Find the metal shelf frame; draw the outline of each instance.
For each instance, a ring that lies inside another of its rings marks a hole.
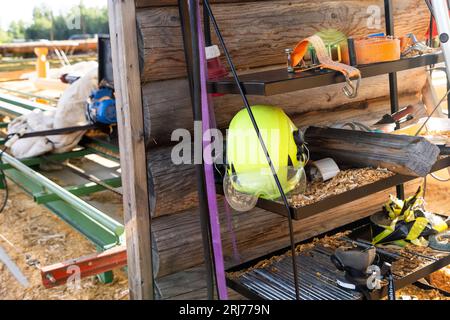
[[[250,95],[259,95],[268,96],[300,90],[308,89],[340,83],[345,82],[345,79],[341,73],[325,69],[312,71],[312,70],[294,74],[288,72],[284,68],[243,75],[240,77],[245,89],[246,93]],[[405,58],[395,61],[375,63],[367,65],[359,65],[358,68],[361,72],[362,79],[411,69],[436,64],[443,61],[443,57],[441,53],[435,53],[409,58]],[[239,94],[238,89],[232,78],[226,78],[208,82],[209,90],[211,93],[232,94]]]
[[[305,72],[300,74],[289,74],[286,69],[280,69],[244,75],[239,79],[244,88],[244,95],[263,95],[267,96],[328,85],[339,83],[345,81],[343,77],[335,72],[326,70]],[[404,192],[403,183],[417,178],[399,175],[394,176],[326,199],[320,202],[299,208],[290,208],[291,216],[287,218],[302,219],[354,200],[362,198],[370,194],[395,186],[397,190],[397,197],[404,199]],[[389,75],[390,106],[391,113],[398,111],[399,107],[397,81],[397,72],[424,66],[436,64],[443,61],[443,56],[439,53],[407,58],[394,61],[357,66],[361,71],[363,77],[370,77],[385,74]],[[198,90],[195,86],[198,82],[198,58],[193,49],[197,36],[186,26],[195,19],[188,11],[186,6],[179,1],[182,20],[182,27],[190,85],[191,95],[193,105],[199,104],[196,100]],[[230,78],[208,82],[208,89],[210,93],[239,94],[239,86]],[[202,228],[207,269],[207,278],[211,279],[212,263],[210,253],[209,230],[203,221]],[[384,0],[386,34],[394,36],[393,11],[392,0]],[[260,199],[256,205],[271,212],[288,216],[281,203]],[[199,198],[203,220],[207,215],[205,211],[206,200],[203,177],[199,174],[198,180]],[[433,172],[450,166],[450,157],[439,160],[435,165]],[[428,268],[424,268],[424,273],[432,271],[450,262],[450,258],[442,262],[437,262]],[[206,43],[209,43],[211,38],[209,22],[206,18],[204,22]],[[227,279],[227,284],[234,289],[240,289],[233,280]],[[249,298],[258,298],[257,294],[247,292]],[[415,281],[415,277],[404,280],[409,283]],[[241,268],[252,263],[249,262],[239,266]],[[210,280],[208,285],[209,293],[211,293]],[[199,119],[194,110],[194,119]],[[276,253],[269,253],[266,257],[272,256]],[[222,188],[218,188],[218,193],[223,192]],[[292,239],[293,231],[289,230]],[[400,281],[398,285],[403,285]],[[201,171],[201,167],[197,172]]]
[[[347,290],[341,289],[330,282],[320,283],[319,279],[317,285],[312,279],[320,272],[320,278],[327,273],[332,276],[334,274],[343,276],[342,272],[338,271],[330,262],[320,266],[321,270],[317,271],[313,268],[306,268],[305,272],[309,272],[309,281],[313,281],[311,287],[304,288],[301,295],[307,298],[317,296],[324,298],[328,295],[334,295],[334,299],[360,300],[364,299],[363,295],[351,290]],[[267,267],[265,273],[266,278],[260,286],[263,291],[260,291],[252,286],[251,280],[242,281],[238,278],[227,277],[227,283],[229,287],[238,292],[249,299],[260,300],[267,298],[267,292],[263,294],[265,285],[270,286],[275,290],[280,285],[287,285],[292,279],[284,275],[279,277],[276,263]],[[420,279],[450,264],[450,253],[443,253],[439,258],[422,256],[417,254],[416,257],[428,261],[425,265],[403,276],[394,273],[394,281],[396,289],[399,289],[414,283]],[[345,240],[354,243],[363,249],[371,244],[360,237],[361,233],[365,234],[370,233],[369,218],[364,218],[318,236],[320,238],[338,233],[344,230],[353,230],[352,234]],[[259,258],[241,264],[227,270],[227,272],[235,272],[244,270],[250,268],[259,262],[274,256],[279,256],[285,254],[290,248],[285,248]],[[397,259],[402,257],[401,253],[389,252],[379,248],[378,254],[383,261],[395,262]],[[379,300],[387,295],[387,286],[383,286],[380,290],[375,290],[370,293],[370,300]],[[331,289],[328,294],[324,292],[323,288],[324,284]],[[306,256],[307,252],[298,255],[298,259],[301,263],[302,256]],[[273,296],[277,299],[281,298],[275,291]],[[298,244],[308,243],[312,239],[308,239]],[[311,250],[316,252],[317,248]],[[271,272],[271,269],[276,270]]]

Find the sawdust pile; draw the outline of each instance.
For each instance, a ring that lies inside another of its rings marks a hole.
[[[75,258],[96,252],[96,248],[89,241],[42,206],[35,204],[29,196],[25,194],[13,183],[9,183],[10,195],[6,209],[0,215],[0,246],[4,249],[26,277],[31,285],[27,288],[22,287],[4,265],[0,262],[0,299],[113,299],[128,299],[128,285],[125,273],[121,270],[114,270],[114,283],[106,284],[100,283],[96,277],[89,277],[81,280],[80,285],[60,286],[50,289],[44,288],[41,281],[39,266],[45,266],[71,258]],[[0,198],[3,196],[0,190]]]
[[[450,293],[450,267],[446,267],[430,275],[432,285],[442,290],[446,291]]]
[[[442,294],[437,290],[425,290],[413,285],[411,285],[404,288],[400,289],[396,291],[396,295],[397,299],[422,300],[450,300],[450,298]]]
[[[308,182],[305,194],[295,195],[290,199],[291,203],[294,207],[299,207],[311,204],[322,200],[333,195],[337,195],[356,188],[393,176],[395,174],[385,169],[379,168],[375,169],[369,168],[362,168],[358,169],[350,169],[341,171],[333,178],[325,182]]]

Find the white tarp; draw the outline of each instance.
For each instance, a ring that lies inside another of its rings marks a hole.
[[[8,126],[8,134],[17,133],[24,133],[41,131],[68,127],[88,125],[88,121],[86,117],[86,108],[87,100],[92,91],[97,88],[98,80],[98,67],[93,67],[78,80],[69,86],[63,93],[54,111],[45,111],[37,110],[21,116],[13,120]],[[81,131],[61,135],[45,136],[20,139],[14,137],[8,141],[7,145],[10,149],[12,155],[17,158],[25,158],[37,156],[50,152],[56,153],[60,153],[69,151],[76,146],[86,131]]]

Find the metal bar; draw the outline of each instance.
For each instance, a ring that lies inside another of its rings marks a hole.
[[[46,156],[49,160],[54,161],[63,161],[68,159],[79,158],[83,157],[87,155],[95,153],[95,150],[86,148],[84,149],[58,154],[51,154]],[[30,158],[19,160],[25,165],[30,166],[39,165],[47,162],[43,158],[39,157]],[[0,163],[0,170],[7,170],[13,168],[13,166],[7,163]]]
[[[300,295],[298,280],[297,267],[295,256],[295,244],[293,227],[291,211],[289,205],[286,195],[283,189],[267,148],[252,111],[244,89],[237,74],[235,67],[227,48],[219,27],[213,13],[208,0],[204,0],[205,7],[207,10],[217,36],[224,52],[236,85],[237,85],[238,89],[255,131],[266,158],[268,164],[271,170],[272,175],[284,204],[287,214],[290,241],[291,245],[292,261],[296,298],[299,299]]]
[[[30,93],[3,87],[0,87],[0,91],[1,90],[18,94],[19,95],[28,97],[47,101],[56,104],[58,101],[58,99],[56,98],[47,97]]]
[[[178,0],[182,32],[185,51],[185,58],[187,66],[187,70],[190,87],[191,98],[193,117],[194,121],[201,121],[201,109],[194,106],[200,106],[200,86],[199,81],[194,80],[200,78],[199,71],[199,63],[198,59],[194,59],[195,51],[197,51],[196,55],[198,58],[198,44],[194,35],[192,34],[196,32],[195,24],[190,20],[195,18],[195,13],[190,14],[188,7],[187,1]],[[205,262],[207,289],[207,296],[210,301],[214,296],[214,264],[212,259],[210,226],[209,219],[209,215],[207,198],[204,180],[204,168],[202,164],[195,164],[197,185],[199,200],[200,221],[202,233],[203,250],[205,258]],[[193,144],[202,145],[202,134],[201,134]]]
[[[58,99],[52,98],[34,94],[21,91],[3,87],[0,87],[0,90],[2,90],[19,94],[20,95],[21,95],[34,98],[45,100],[50,102],[57,103]]]
[[[396,72],[389,72],[389,89],[390,95],[391,113],[396,113],[399,109],[398,91],[397,80],[397,76]],[[384,0],[385,16],[386,31],[386,35],[394,36],[394,26],[392,0]],[[404,199],[405,195],[404,194],[404,185],[397,185],[396,188],[397,197],[400,199]],[[396,129],[400,129],[400,126],[397,122]]]
[[[30,168],[15,158],[6,153],[2,153],[1,160],[9,164],[32,180],[33,180],[41,185],[51,192],[59,196],[63,200],[90,218],[113,232],[117,238],[117,242],[119,242],[124,233],[124,226],[119,223],[96,208],[82,200],[46,177]]]
[[[55,110],[55,107],[30,101],[31,100],[24,99],[14,96],[0,93],[0,101],[6,102],[32,111],[33,110],[38,109],[44,111],[50,111]]]
[[[22,286],[26,287],[30,286],[28,280],[18,267],[3,249],[4,248],[0,247],[0,262],[2,262],[11,273]]]
[[[15,117],[23,115],[28,113],[32,111],[29,109],[15,105],[5,102],[0,102],[0,110],[1,110],[8,115]]]
[[[203,3],[203,18],[204,30],[205,44],[207,47],[212,45],[210,22],[210,21],[207,9],[205,5],[205,3]]]
[[[79,276],[82,278],[106,272],[116,268],[126,266],[127,262],[127,256],[126,247],[122,245],[105,251],[74,259],[68,260],[40,268],[41,276],[43,285],[47,288],[56,287],[54,286],[65,284],[69,278],[73,273],[68,269],[74,266],[79,267]]]
[[[120,151],[119,148],[117,141],[110,142],[98,137],[90,137],[84,136],[81,141],[81,143],[92,143],[96,144],[101,147],[105,148],[114,153],[119,154]]]
[[[78,196],[82,196],[91,194],[97,192],[107,190],[105,187],[94,182],[90,182],[88,183],[70,187],[64,188],[68,191],[74,195]],[[34,201],[39,204],[43,204],[54,201],[60,200],[59,196],[53,193],[45,192],[41,192],[33,195]],[[102,182],[114,188],[121,186],[121,177],[116,177],[118,178],[114,178],[103,180]]]
[[[70,163],[62,163],[62,167],[63,166],[70,171],[75,174],[85,179],[103,187],[103,189],[108,190],[121,196],[123,196],[122,192],[115,189],[117,187],[113,187],[102,181],[102,180],[95,176],[91,174],[86,173],[84,170]],[[43,156],[44,159],[50,161],[48,162],[58,164],[60,163],[52,161],[46,157]]]
[[[450,118],[450,95],[447,95],[447,117]],[[449,91],[450,89],[450,79],[449,79],[447,74],[446,73],[447,79],[447,91]]]

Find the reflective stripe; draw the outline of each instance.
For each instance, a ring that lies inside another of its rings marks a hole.
[[[384,227],[385,228],[383,231],[373,238],[372,243],[372,244],[376,244],[378,243],[391,234],[395,231],[395,227],[398,220],[397,218],[393,220],[390,226],[381,226],[380,224],[380,227]]]
[[[410,241],[415,239],[419,238],[420,235],[428,225],[428,221],[427,219],[423,217],[420,217],[416,219],[413,225],[406,238],[406,240]]]

